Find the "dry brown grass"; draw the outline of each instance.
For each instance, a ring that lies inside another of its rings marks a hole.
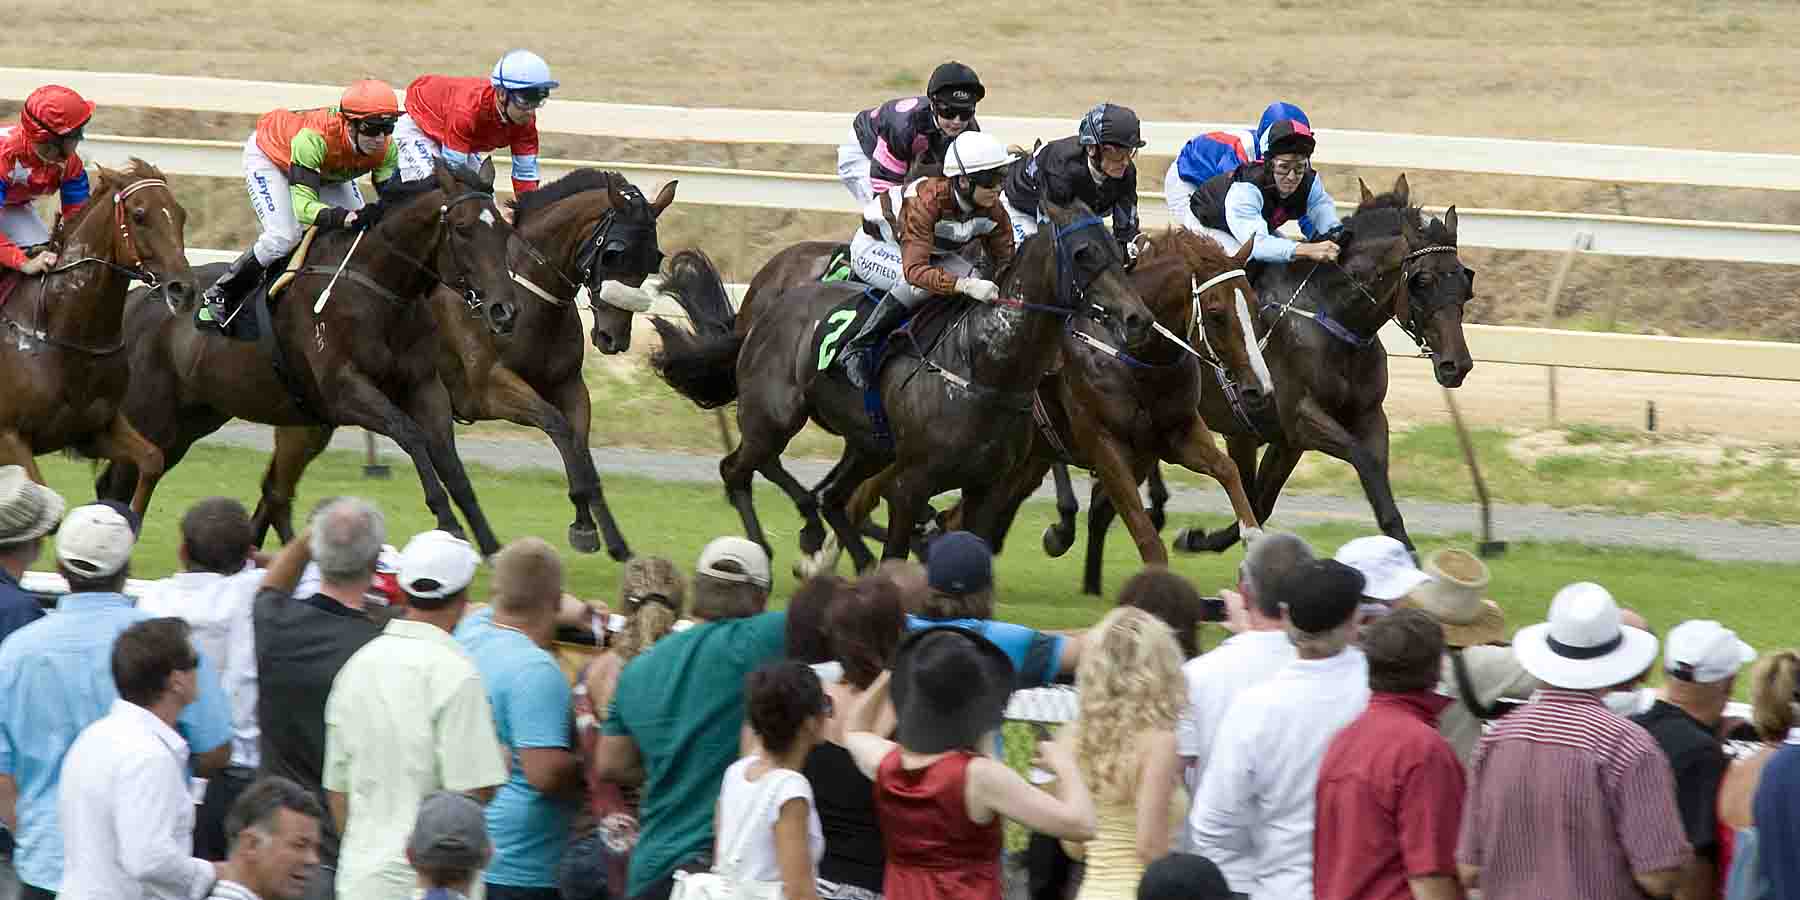
[[[1290,0],[1255,5],[1157,2],[910,3],[910,21],[970,23],[933,31],[934,47],[896,55],[904,27],[853,2],[665,2],[657,4],[522,2],[481,10],[438,0],[380,4],[333,0],[302,5],[145,0],[132,4],[134,27],[120,28],[114,4],[75,0],[54,17],[24,17],[6,29],[5,59],[87,68],[314,82],[371,74],[402,84],[424,71],[481,73],[507,46],[531,46],[552,61],[568,97],[629,102],[849,110],[917,89],[941,54],[968,59],[983,75],[993,113],[1070,116],[1100,98],[1131,104],[1147,118],[1245,121],[1276,95],[1300,102],[1321,126],[1778,152],[1800,146],[1800,119],[1779,114],[1774,99],[1800,93],[1800,71],[1777,63],[1800,24],[1800,7],[1785,3],[1512,2],[1484,4],[1382,0],[1317,7]],[[1620,330],[1800,340],[1800,271],[1785,267],[1592,257],[1576,264],[1560,306],[1565,326],[1592,327],[1616,300]],[[1413,175],[1414,197],[1428,203],[1764,222],[1800,222],[1800,194],[1490,177],[1434,172]],[[734,280],[746,280],[772,251],[795,240],[846,236],[854,216],[675,206],[666,220],[664,246],[703,246]],[[657,143],[548,136],[545,155],[830,172],[830,149]],[[1472,322],[1539,323],[1552,255],[1469,250],[1464,257],[1482,272]],[[253,220],[234,181],[191,179],[181,184],[193,246],[236,247],[251,239]],[[93,130],[114,133],[238,139],[251,117],[107,108]],[[1354,197],[1354,175],[1385,186],[1393,172],[1329,170],[1333,192]],[[1145,158],[1146,181],[1159,182],[1167,158]],[[1099,13],[1117,24],[1089,25]]]

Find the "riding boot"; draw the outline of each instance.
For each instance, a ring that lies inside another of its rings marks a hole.
[[[847,379],[860,390],[868,390],[874,374],[868,371],[874,361],[869,359],[875,347],[883,337],[901,323],[907,315],[907,308],[890,293],[883,296],[876,308],[858,332],[842,349],[840,359]]]
[[[259,283],[265,272],[265,268],[256,257],[253,250],[248,250],[232,262],[226,272],[203,293],[206,316],[201,317],[214,329],[222,333],[244,297]]]

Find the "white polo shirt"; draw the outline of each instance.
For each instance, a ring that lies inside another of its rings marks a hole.
[[[215,879],[214,864],[191,856],[195,808],[188,780],[189,745],[171,728],[146,708],[117,698],[107,714],[84,729],[65,756],[61,769],[58,803],[64,846],[64,873],[59,897],[69,900],[199,900],[206,897]]]
[[[260,729],[257,716],[258,678],[252,613],[254,598],[265,572],[261,569],[252,567],[230,576],[209,572],[185,572],[153,582],[137,596],[137,607],[158,616],[180,617],[190,624],[194,645],[220,668],[221,686],[230,702],[233,737],[230,765],[255,770],[260,764]]]
[[[1188,706],[1176,727],[1177,749],[1180,756],[1194,759],[1195,763],[1188,773],[1190,793],[1197,789],[1221,723],[1232,701],[1246,688],[1266,681],[1298,657],[1285,630],[1268,631],[1246,631],[1230,637],[1213,650],[1186,662],[1182,669],[1188,687]]]

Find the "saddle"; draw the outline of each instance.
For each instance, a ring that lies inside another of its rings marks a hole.
[[[955,321],[970,302],[964,298],[939,297],[911,313],[873,349],[870,387],[863,393],[864,405],[875,439],[885,445],[892,445],[881,397],[879,375],[891,357],[911,356],[922,359]],[[839,351],[862,327],[881,299],[881,292],[871,286],[840,302],[815,324],[807,359],[818,376],[838,379],[848,388],[849,382],[839,361]]]
[[[242,341],[259,341],[266,328],[270,312],[281,292],[300,274],[318,231],[317,226],[309,226],[297,248],[285,261],[269,267],[260,283],[247,295],[226,325],[224,334],[228,339]],[[195,327],[210,333],[210,326],[200,322],[201,308],[195,310]]]

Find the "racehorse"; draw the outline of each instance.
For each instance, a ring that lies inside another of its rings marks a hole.
[[[947,325],[940,339],[904,360],[892,357],[877,377],[892,445],[874,431],[865,396],[852,388],[837,369],[810,365],[819,321],[866,288],[856,284],[810,283],[792,286],[757,306],[750,328],[741,330],[709,267],[677,265],[663,289],[676,295],[696,328],[693,334],[657,321],[665,346],[651,361],[665,381],[705,408],[737,399],[740,443],[720,464],[722,481],[751,538],[768,548],[754,509],[750,486],[752,475],[774,461],[809,418],[846,439],[845,454],[817,490],[818,507],[861,570],[874,562],[846,516],[844,505],[858,485],[892,462],[896,469],[888,494],[891,521],[911,522],[934,493],[960,487],[968,507],[968,528],[992,539],[1006,498],[995,489],[997,477],[1022,461],[1029,447],[1031,396],[1058,353],[1060,337],[1070,318],[1079,315],[1111,322],[1131,346],[1141,341],[1152,319],[1126,279],[1112,241],[1092,212],[1078,202],[1066,208],[1045,204],[1046,227],[1024,244],[998,279],[1005,301],[989,306],[934,300]],[[883,556],[903,557],[908,549],[909,529],[891,529]],[[824,535],[816,514],[808,516],[801,546],[817,548]]]
[[[1138,496],[1138,486],[1159,460],[1175,462],[1220,481],[1245,527],[1256,528],[1256,520],[1235,466],[1219,448],[1198,410],[1203,381],[1228,383],[1248,408],[1262,413],[1274,392],[1269,371],[1253,338],[1252,312],[1258,304],[1244,269],[1253,247],[1248,243],[1234,256],[1225,255],[1212,240],[1173,228],[1154,239],[1131,273],[1131,283],[1164,329],[1184,342],[1152,342],[1139,357],[1109,352],[1086,328],[1064,336],[1063,366],[1039,383],[1033,412],[1036,422],[1028,460],[1005,476],[1002,491],[1010,499],[1001,520],[1007,526],[1055,463],[1073,462],[1096,473],[1096,489],[1119,502],[1145,565],[1167,565],[1167,553]],[[860,488],[850,505],[851,521],[863,521],[891,475],[886,471]],[[1072,508],[1061,523],[1048,526],[1042,538],[1049,555],[1062,556],[1074,539]],[[830,569],[836,552],[828,552],[808,570]],[[947,527],[959,527],[961,508],[946,512]],[[999,553],[1006,528],[1002,527],[993,547]]]
[[[1225,392],[1209,381],[1200,406],[1208,425],[1227,437],[1228,449],[1248,487],[1259,522],[1267,522],[1285,482],[1306,450],[1318,450],[1354,466],[1382,532],[1412,547],[1388,479],[1389,424],[1383,408],[1388,383],[1387,353],[1376,333],[1391,318],[1432,358],[1435,378],[1444,388],[1459,388],[1474,367],[1462,328],[1463,307],[1472,296],[1474,271],[1462,264],[1456,253],[1457,213],[1452,205],[1441,220],[1427,218],[1409,203],[1409,185],[1402,174],[1391,192],[1376,197],[1362,182],[1358,209],[1345,223],[1342,257],[1337,265],[1295,264],[1267,267],[1256,281],[1263,306],[1259,329],[1275,380],[1277,418],[1236,415]],[[1109,498],[1097,491],[1090,510],[1089,547],[1084,585],[1097,587],[1104,533],[1112,515]],[[1214,533],[1185,531],[1174,540],[1177,550],[1220,552],[1238,540],[1240,529],[1235,523]],[[1257,449],[1269,445],[1258,463]]]
[[[516,236],[509,262],[525,293],[512,334],[501,336],[467,316],[463,298],[441,285],[429,298],[438,329],[437,368],[458,418],[467,422],[501,419],[543,430],[562,456],[576,518],[567,531],[570,545],[580,552],[598,551],[603,536],[609,555],[616,560],[628,559],[631,553],[606,503],[589,448],[590,399],[583,373],[584,351],[576,292],[586,285],[594,322],[590,337],[596,349],[610,356],[630,348],[634,309],[601,290],[606,279],[637,287],[661,266],[655,220],[674,200],[676,182],[670,181],[652,202],[618,173],[583,168],[512,201]],[[277,430],[275,471],[297,480],[308,463],[329,444],[331,426]],[[277,505],[269,514],[283,543],[292,538],[291,509]],[[293,496],[295,483],[273,484],[264,501]]]
[[[152,484],[164,467],[163,453],[135,429],[121,411],[129,377],[121,321],[127,292],[134,277],[151,286],[158,304],[185,311],[192,309],[194,277],[184,252],[185,210],[175,199],[160,170],[134,157],[125,169],[116,171],[97,165],[98,181],[92,200],[74,220],[59,227],[61,263],[50,273],[28,276],[13,274],[12,301],[0,314],[0,381],[8,386],[0,400],[0,463],[22,465],[33,481],[44,482],[34,456],[68,448],[89,457],[130,462],[140,474],[123,495],[140,515],[147,506]],[[0,277],[0,298],[6,294]]]
[[[449,501],[461,508],[484,556],[500,549],[455,450],[449,397],[437,374],[436,325],[424,297],[440,283],[457,289],[468,315],[480,315],[495,332],[506,331],[517,316],[507,255],[511,232],[493,202],[491,165],[478,174],[439,163],[432,177],[401,186],[401,195],[384,200],[385,214],[366,232],[328,231],[317,234],[306,266],[269,311],[261,344],[201,331],[140,290],[127,303],[125,332],[132,336],[131,381],[124,405],[131,422],[163,451],[172,468],[198,439],[236,418],[280,426],[352,425],[389,436],[410,456],[439,529],[462,533]],[[256,518],[268,522],[272,508],[292,503],[292,494],[271,499],[271,486],[297,484],[297,475],[281,471],[286,459],[271,460]],[[115,464],[101,473],[100,495],[113,496],[127,473]],[[242,314],[255,314],[259,298],[247,299]],[[203,277],[216,278],[223,266],[203,267]]]

